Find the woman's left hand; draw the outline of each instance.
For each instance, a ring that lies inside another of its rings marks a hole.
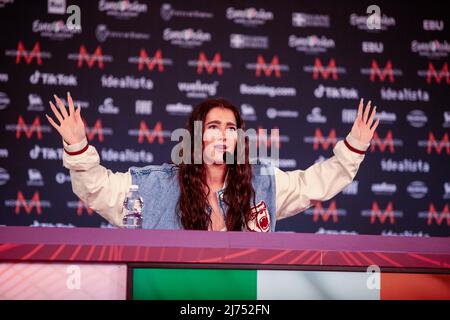
[[[370,109],[371,101],[368,102],[364,111],[363,110],[363,99],[361,99],[359,104],[357,116],[351,130],[351,135],[356,139],[363,145],[368,144],[372,139],[374,133],[379,123],[379,118],[373,123],[374,118],[376,113],[376,105],[373,109],[369,118],[369,113]]]

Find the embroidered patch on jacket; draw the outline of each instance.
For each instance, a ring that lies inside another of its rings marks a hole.
[[[260,201],[256,206],[256,207],[251,208],[253,215],[253,219],[247,222],[247,228],[249,231],[262,232],[268,232],[270,229],[270,217],[268,209],[264,201]]]

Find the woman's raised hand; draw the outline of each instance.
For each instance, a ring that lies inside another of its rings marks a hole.
[[[60,98],[54,95],[55,101],[59,108],[59,111],[50,100],[49,103],[54,115],[59,123],[55,122],[51,117],[46,114],[46,116],[51,125],[54,127],[68,144],[75,144],[80,142],[84,139],[86,135],[84,122],[82,120],[80,113],[80,108],[79,104],[76,110],[75,110],[72,98],[70,94],[71,93],[67,93],[68,111]]]
[[[359,141],[362,145],[366,145],[372,140],[374,133],[377,128],[379,124],[379,117],[375,122],[373,121],[376,114],[376,105],[372,110],[369,117],[369,112],[371,108],[371,102],[370,100],[363,111],[364,106],[363,99],[361,99],[359,105],[356,119],[351,130],[351,135]]]

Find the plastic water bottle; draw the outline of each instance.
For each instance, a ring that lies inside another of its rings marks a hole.
[[[123,227],[130,229],[142,229],[142,215],[143,201],[139,193],[139,189],[138,185],[132,185],[129,190],[125,198],[123,206],[124,208]]]

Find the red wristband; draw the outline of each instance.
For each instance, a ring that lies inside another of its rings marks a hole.
[[[347,147],[352,151],[359,154],[365,154],[365,151],[360,150],[353,147],[348,143],[346,139],[345,138],[344,142]]]
[[[88,149],[89,145],[90,144],[86,144],[86,146],[81,149],[81,150],[73,152],[71,152],[67,151],[64,147],[64,150],[67,154],[72,156],[81,154],[83,153]]]

